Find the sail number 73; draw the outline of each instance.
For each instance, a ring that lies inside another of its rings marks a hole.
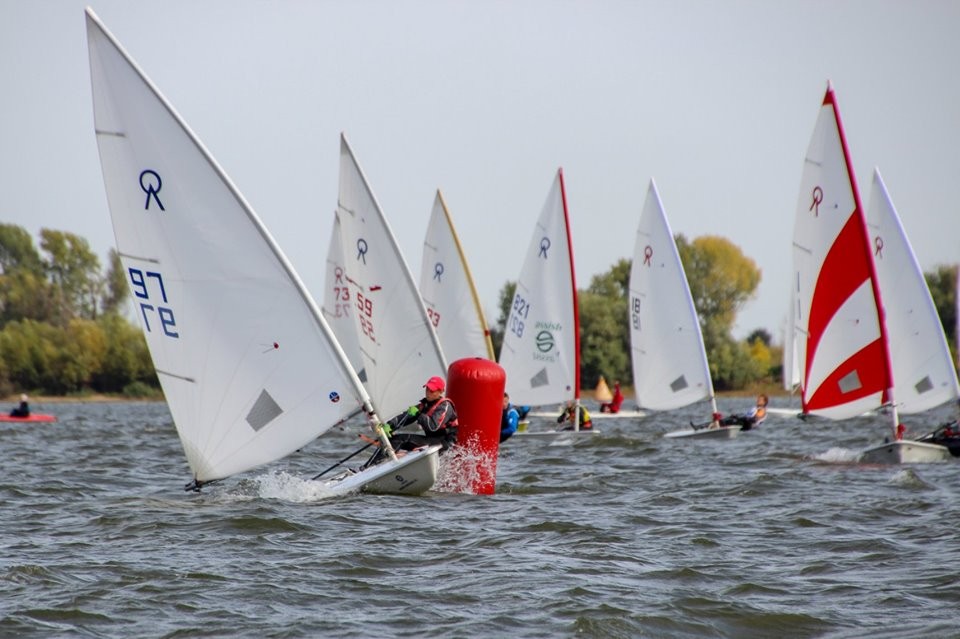
[[[162,276],[159,272],[145,271],[129,267],[128,272],[133,292],[136,297],[143,301],[139,302],[146,332],[152,332],[151,319],[155,318],[164,334],[172,338],[179,338],[174,312],[169,306]]]

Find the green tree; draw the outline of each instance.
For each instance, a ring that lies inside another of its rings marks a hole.
[[[689,243],[683,235],[677,235],[675,239],[698,313],[714,384],[718,390],[741,388],[767,374],[760,364],[752,359],[748,344],[733,339],[731,333],[738,312],[753,295],[760,281],[761,271],[752,260],[743,255],[740,249],[727,239],[716,236],[701,236]]]
[[[957,362],[957,340],[958,334],[957,301],[957,283],[958,265],[939,265],[934,271],[924,273],[925,278],[953,355],[953,361]]]
[[[610,380],[618,380],[625,384],[632,383],[629,328],[627,315],[631,260],[621,259],[606,272],[593,277],[587,290],[579,292],[581,363],[581,382],[584,387],[592,387],[596,385],[601,375]]]
[[[501,351],[506,323],[509,317],[516,289],[516,282],[507,281],[501,289],[499,295],[499,307],[500,313],[495,326],[491,328],[491,340],[498,359]]]
[[[21,227],[9,224],[0,224],[0,327],[15,319],[32,319],[44,322],[50,318],[52,307],[51,291],[45,276],[43,262],[28,232]]]
[[[159,385],[142,331],[122,317],[115,313],[106,313],[99,318],[98,322],[106,339],[106,347],[102,363],[92,382],[93,388],[101,392],[112,393],[121,392],[130,384],[138,382],[147,384],[155,388]]]
[[[86,239],[67,232],[41,229],[41,247],[49,256],[46,265],[46,269],[54,290],[55,308],[55,321],[65,327],[71,318],[96,319],[101,286],[99,259],[90,248]]]
[[[100,304],[102,312],[106,314],[113,313],[119,313],[122,306],[129,294],[125,271],[117,251],[111,248],[108,257],[108,269],[102,285],[103,292]]]

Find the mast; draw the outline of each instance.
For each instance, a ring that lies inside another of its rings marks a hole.
[[[574,399],[575,403],[574,430],[579,432],[580,396],[580,333],[578,299],[575,274],[574,260],[567,199],[562,167],[558,171],[563,209],[570,268],[570,281],[573,305],[574,333]]]
[[[439,188],[436,193],[453,238],[464,272],[469,288],[470,294],[484,334],[484,341],[487,351],[488,358],[492,361],[496,361],[489,326],[486,321],[472,275],[467,262],[465,254],[450,215],[445,201]]]

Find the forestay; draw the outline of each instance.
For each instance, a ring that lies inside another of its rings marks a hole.
[[[341,136],[338,212],[347,278],[354,307],[355,323],[366,375],[366,387],[379,414],[388,418],[414,403],[424,395],[423,383],[433,375],[446,376],[446,361],[413,278],[386,219],[345,137]]]
[[[629,316],[633,375],[637,402],[641,409],[668,410],[679,408],[709,398],[716,413],[714,393],[699,322],[681,260],[655,182],[651,179],[637,231],[629,282],[630,296]]]
[[[919,413],[960,397],[957,377],[941,323],[918,261],[878,169],[875,169],[867,215],[879,285],[883,299],[898,410],[902,413]]]
[[[507,373],[507,388],[513,403],[519,405],[548,405],[579,399],[579,337],[576,289],[567,209],[562,169],[557,174],[538,220],[523,264],[506,327],[499,362]]]
[[[436,331],[445,356],[451,361],[472,357],[495,359],[489,332],[465,256],[444,199],[438,189],[436,195],[424,243],[420,282],[420,292],[432,325]]]
[[[96,131],[106,191],[118,250],[140,322],[190,467],[198,483],[219,479],[283,457],[310,442],[340,419],[343,403],[360,404],[367,397],[312,299],[265,227],[217,163],[144,74],[88,8],[87,28]]]

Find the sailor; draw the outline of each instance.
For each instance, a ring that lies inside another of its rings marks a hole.
[[[29,417],[30,412],[27,394],[20,394],[20,403],[18,407],[11,410],[9,414],[12,417]]]
[[[509,402],[509,394],[505,392],[503,398],[503,406],[501,422],[501,428],[499,442],[502,443],[508,439],[518,431],[520,416],[518,410]]]
[[[619,381],[615,381],[613,395],[610,402],[601,404],[600,409],[601,413],[611,413],[615,414],[618,413],[624,400],[624,397],[621,390]]]
[[[761,394],[757,396],[755,405],[751,410],[746,413],[740,414],[734,414],[720,420],[720,424],[725,426],[732,425],[740,425],[742,431],[747,431],[763,422],[766,416],[766,408],[769,400],[766,394]]]
[[[562,430],[574,430],[573,422],[575,413],[578,405],[574,401],[569,401],[560,415],[557,420],[558,424],[569,420],[572,424]],[[588,430],[592,429],[592,421],[588,412],[584,406],[579,405],[579,430]]]
[[[458,421],[455,407],[451,399],[444,397],[445,383],[441,377],[433,376],[424,384],[425,396],[415,405],[381,425],[390,440],[391,446],[396,450],[414,450],[423,446],[438,444],[442,446],[441,453],[450,449],[456,442]],[[395,433],[400,429],[413,424],[419,425],[424,434],[404,433]],[[383,450],[378,450],[364,466],[376,463],[383,458]]]

